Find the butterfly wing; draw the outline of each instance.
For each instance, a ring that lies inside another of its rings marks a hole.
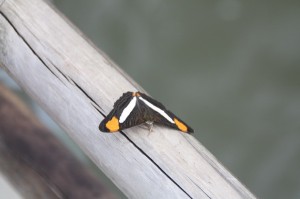
[[[128,116],[126,120],[122,123],[120,125],[120,130],[126,129],[134,126],[137,126],[146,122],[145,118],[143,117],[144,113],[140,108],[137,107],[139,106],[135,106],[134,108]]]
[[[172,118],[173,118],[174,123],[170,123],[165,121],[161,121],[161,123],[163,123],[165,125],[175,129],[179,130],[183,132],[189,133],[193,133],[194,131],[191,127],[184,122],[174,114],[171,112],[167,110],[165,110],[166,113]]]
[[[153,119],[152,117],[150,121],[153,121],[158,124],[164,125],[183,132],[189,133],[193,133],[195,131],[184,122],[180,119],[174,114],[166,109],[164,105],[148,96],[142,93],[140,93],[140,96],[143,98],[140,98],[143,103],[148,107],[151,108],[153,113],[149,114],[149,113],[146,115],[153,115]]]
[[[103,119],[99,126],[99,129],[103,132],[115,132],[128,128],[144,123],[145,121],[141,115],[142,114],[136,105],[136,96],[132,95],[135,93],[130,92],[126,92],[115,102],[113,110],[108,114],[106,118]]]
[[[103,119],[99,126],[99,129],[103,132],[114,132],[119,130],[120,129],[119,122],[119,118],[124,108],[128,105],[130,101],[133,97],[131,92],[126,92],[115,102],[113,108],[109,114]]]

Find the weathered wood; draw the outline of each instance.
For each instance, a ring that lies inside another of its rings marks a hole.
[[[0,48],[0,60],[3,67],[19,84],[25,91],[43,107],[89,156],[105,174],[130,198],[231,198],[256,198],[217,161],[193,136],[185,134],[166,128],[155,126],[152,133],[140,127],[135,127],[120,133],[108,134],[101,133],[98,129],[98,125],[103,118],[111,109],[115,100],[119,98],[123,92],[141,90],[124,72],[113,63],[100,51],[83,38],[81,33],[64,20],[58,13],[42,1],[38,0],[6,0],[0,8]]]
[[[113,195],[78,161],[73,156],[54,136],[53,134],[43,127],[28,109],[7,89],[0,84],[0,169],[15,186],[18,191],[22,194],[23,198],[35,199],[46,198],[65,198],[80,199],[84,198],[93,199],[109,199],[114,199]]]

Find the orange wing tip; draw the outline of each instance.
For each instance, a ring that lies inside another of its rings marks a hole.
[[[184,132],[187,132],[188,131],[188,127],[184,124],[175,118],[174,117],[174,121],[176,125],[178,128],[179,129]]]
[[[112,119],[107,122],[105,126],[106,126],[106,127],[110,132],[114,132],[118,131],[120,127],[119,126],[119,120],[114,116]]]

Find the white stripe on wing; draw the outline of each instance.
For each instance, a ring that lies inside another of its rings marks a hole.
[[[148,106],[152,109],[160,114],[169,121],[169,122],[174,123],[174,122],[171,117],[167,115],[164,111],[151,103],[145,99],[140,96],[139,99],[141,100]]]
[[[137,101],[136,97],[133,97],[133,98],[127,106],[128,107],[124,108],[123,112],[121,114],[119,121],[119,123],[123,123],[127,118],[130,114],[134,108],[136,104],[136,99]]]

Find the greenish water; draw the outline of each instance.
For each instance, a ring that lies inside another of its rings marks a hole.
[[[101,1],[91,0],[87,1],[55,0],[55,5],[98,46],[155,98],[163,103],[196,130],[195,136],[205,146],[244,184],[256,195],[261,198],[283,199],[281,198],[300,199],[300,42],[300,1],[245,1],[231,0],[209,1],[143,1],[105,0]]]

